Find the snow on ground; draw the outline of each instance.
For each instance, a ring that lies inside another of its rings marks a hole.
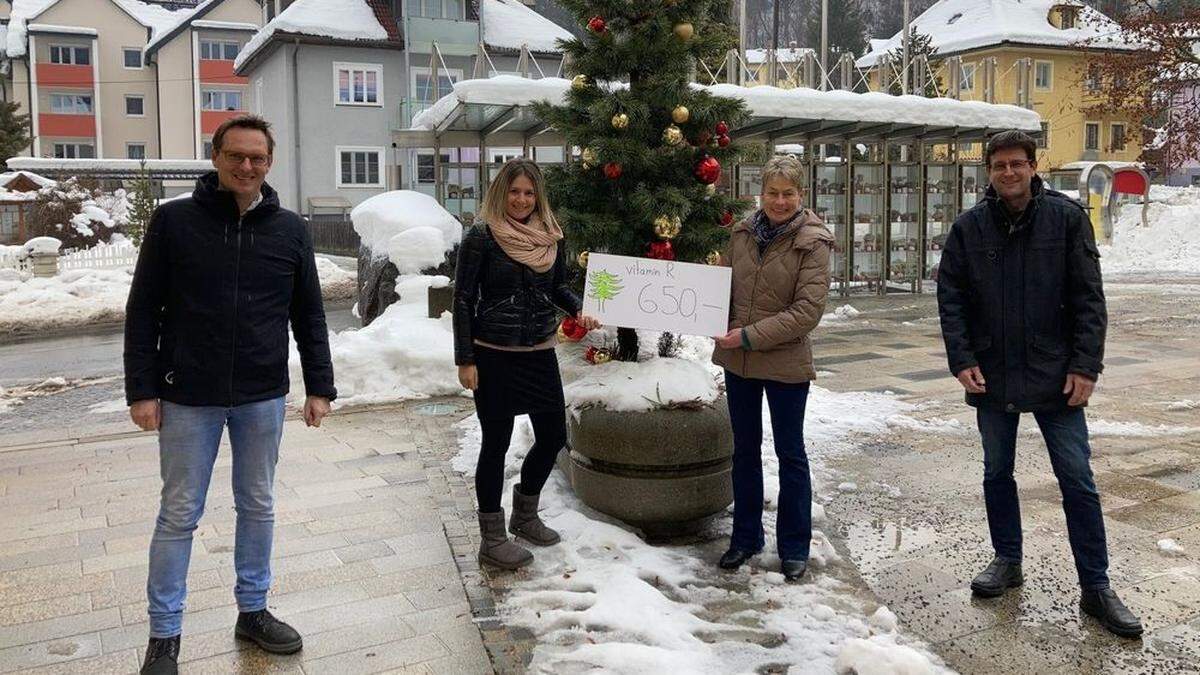
[[[1189,275],[1200,274],[1200,188],[1153,189],[1147,213],[1148,227],[1142,225],[1142,204],[1134,204],[1123,207],[1114,224],[1112,244],[1100,247],[1102,269],[1106,275],[1124,274]]]
[[[0,387],[0,415],[9,412],[14,408],[23,404],[29,399],[54,395],[70,390],[88,386],[118,382],[123,378],[119,376],[111,377],[68,379],[61,377],[49,378],[40,382],[28,385],[8,388]],[[122,399],[122,410],[125,405]]]
[[[122,320],[133,276],[133,267],[120,267],[113,269],[74,269],[61,272],[53,278],[33,278],[18,274],[15,270],[0,270],[0,333],[31,332]],[[357,283],[356,273],[344,270],[323,256],[317,256],[317,265],[325,300],[344,300],[354,295]],[[32,239],[25,247],[37,244]]]
[[[378,256],[386,255],[397,268],[400,274],[414,274],[425,268],[438,266],[444,261],[446,253],[461,241],[463,229],[462,224],[430,195],[410,190],[396,190],[376,195],[361,203],[352,210],[351,217],[362,244]]]
[[[580,503],[559,472],[555,472],[543,493],[541,516],[563,535],[560,545],[535,550],[535,562],[500,604],[506,621],[529,629],[538,637],[531,672],[572,673],[597,670],[626,673],[750,673],[770,664],[801,664],[805,673],[933,673],[945,671],[922,645],[901,635],[893,613],[855,595],[855,590],[837,578],[838,566],[845,565],[819,527],[824,523],[824,498],[814,504],[814,539],[809,576],[800,584],[787,584],[779,572],[773,539],[778,473],[769,424],[764,424],[764,489],[769,498],[763,520],[769,536],[765,551],[746,569],[734,574],[720,573],[707,553],[692,545],[648,545],[632,531]],[[823,469],[825,458],[854,450],[852,435],[888,433],[888,417],[914,409],[894,396],[862,392],[838,393],[813,386],[806,415],[806,438],[814,473],[814,495],[828,494],[838,482]],[[454,469],[472,474],[479,450],[479,423],[473,415],[459,423],[460,451],[453,463]],[[507,478],[514,480],[533,437],[527,418],[520,419],[511,447]],[[719,526],[727,533],[730,520],[725,516]]]
[[[1182,556],[1186,554],[1186,550],[1174,539],[1169,538],[1165,538],[1157,541],[1157,546],[1160,551],[1167,555],[1176,556]]]

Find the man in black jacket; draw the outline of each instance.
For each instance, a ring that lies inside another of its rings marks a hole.
[[[1089,218],[1077,202],[1046,188],[1036,173],[1036,144],[1026,133],[1011,131],[996,135],[988,142],[984,159],[991,177],[986,199],[958,217],[950,231],[939,267],[938,296],[941,323],[950,369],[966,390],[966,402],[975,408],[984,450],[984,494],[995,559],[970,584],[974,594],[991,598],[1023,583],[1021,518],[1013,473],[1018,422],[1022,412],[1032,412],[1041,430],[1061,490],[1069,538],[1082,590],[1081,608],[1114,633],[1126,637],[1140,637],[1143,627],[1110,587],[1103,516],[1090,465],[1085,406],[1101,373],[1107,317],[1098,254]]]
[[[229,428],[236,521],[234,556],[237,580],[234,592],[240,610],[234,634],[272,653],[293,653],[302,647],[301,635],[266,610],[273,531],[273,482],[283,425],[285,396],[288,391],[288,321],[299,348],[306,392],[303,415],[308,426],[319,426],[336,395],[320,288],[310,236],[303,218],[280,207],[277,193],[263,181],[271,165],[274,143],[267,121],[247,115],[225,122],[214,132],[212,161],[217,170],[200,178],[191,197],[165,203],[156,210],[144,236],[127,306],[124,353],[126,394],[133,421],[144,430],[158,430],[163,490],[150,552],[147,589],[151,635],[142,673],[175,673],[193,532],[200,518],[223,430]]]

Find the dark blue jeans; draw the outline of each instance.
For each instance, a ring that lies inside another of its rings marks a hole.
[[[763,502],[762,439],[762,398],[765,391],[770,413],[775,449],[779,464],[779,488],[777,522],[777,543],[779,556],[785,560],[808,560],[812,527],[811,508],[811,482],[804,441],[803,428],[809,383],[789,383],[743,378],[726,370],[726,388],[734,441],[732,472],[734,499],[734,518],[731,548],[757,552],[765,546],[765,537],[762,522]]]
[[[1089,463],[1090,450],[1084,409],[1075,408],[1059,412],[1034,413],[1049,451],[1052,466],[1060,487],[1068,534],[1080,583],[1084,589],[1109,588],[1107,547],[1101,505]],[[1022,528],[1016,482],[1013,477],[1019,414],[979,408],[976,413],[984,450],[984,493],[990,533],[996,556],[1013,562],[1022,560]]]

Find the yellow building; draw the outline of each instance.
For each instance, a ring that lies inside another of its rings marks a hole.
[[[1140,130],[1135,121],[1112,115],[1089,115],[1084,112],[1096,99],[1097,82],[1085,72],[1084,42],[1095,37],[1116,34],[1117,25],[1099,12],[1077,3],[1058,0],[940,0],[911,23],[911,31],[930,37],[930,45],[936,49],[934,73],[940,80],[942,96],[958,81],[958,98],[1029,106],[1043,117],[1043,136],[1039,143],[1039,170],[1044,173],[1074,161],[1134,161],[1140,153]],[[902,33],[887,40],[873,40],[869,53],[857,60],[856,67],[865,72],[872,90],[882,90],[881,80],[897,80],[903,65],[885,56],[902,45]],[[962,69],[956,79],[950,69],[956,64]],[[1114,48],[1120,48],[1119,42],[1110,41]]]

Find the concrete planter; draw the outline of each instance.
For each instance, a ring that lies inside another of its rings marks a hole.
[[[588,506],[643,530],[647,536],[658,538],[695,533],[732,502],[731,465],[733,443],[727,406],[723,397],[711,406],[696,410],[673,409],[644,412],[615,412],[592,408],[568,417],[568,451],[559,455],[558,466],[569,479],[577,495]]]
[[[452,282],[448,285],[440,288],[428,287],[428,317],[436,319],[440,317],[445,311],[452,311],[454,290],[454,286]]]

